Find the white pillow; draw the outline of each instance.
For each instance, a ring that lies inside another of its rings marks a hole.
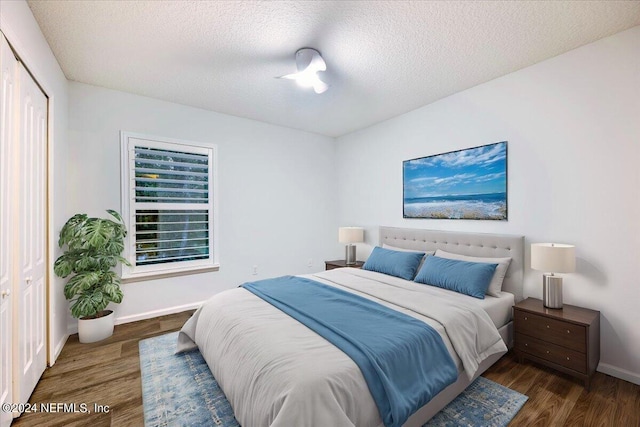
[[[447,252],[439,249],[435,252],[435,256],[443,258],[472,262],[476,262],[497,264],[493,277],[486,292],[486,294],[496,297],[500,297],[499,293],[502,288],[502,284],[508,268],[511,261],[511,257],[501,258],[481,257],[469,256]]]
[[[421,252],[426,254],[424,255],[432,255],[435,253],[432,251],[427,251],[419,249],[409,249],[397,247],[391,245],[385,244],[381,246],[385,249],[393,250],[397,251],[406,252]]]
[[[435,251],[427,251],[416,249],[407,249],[393,246],[386,244],[383,243],[382,248],[392,250],[403,252],[421,252],[425,253],[425,255],[420,262],[416,271],[417,272],[419,272],[426,258],[426,256],[433,255]]]

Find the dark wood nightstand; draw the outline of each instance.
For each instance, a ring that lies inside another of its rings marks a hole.
[[[541,300],[530,298],[522,301],[514,306],[514,326],[515,352],[521,362],[528,359],[584,380],[585,388],[589,390],[591,377],[595,373],[600,357],[600,312],[575,306],[564,304],[562,309],[555,309],[545,308]]]
[[[325,261],[325,270],[331,270],[337,268],[349,267],[356,268],[360,268],[364,265],[364,261],[356,261],[356,264],[347,266],[345,261],[344,259],[342,260]]]

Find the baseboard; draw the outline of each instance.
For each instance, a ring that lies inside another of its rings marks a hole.
[[[634,373],[630,371],[626,370],[607,364],[603,363],[599,363],[597,370],[598,371],[611,376],[630,382],[635,384],[640,385],[640,374]]]
[[[178,313],[199,308],[205,301],[193,303],[161,309],[132,315],[118,317],[114,320],[114,324],[116,325],[134,322],[172,314]],[[72,324],[68,324],[68,335],[75,334],[78,332],[77,321],[74,321]]]
[[[114,320],[116,325],[128,323],[162,316],[167,315],[178,313],[185,311],[192,310],[199,308],[205,301],[201,301],[199,302],[177,306],[156,310],[138,314],[120,317],[118,317]]]
[[[69,334],[65,334],[62,338],[57,344],[54,349],[53,356],[53,357],[49,362],[49,366],[54,366],[55,362],[59,356],[66,342],[69,337]]]

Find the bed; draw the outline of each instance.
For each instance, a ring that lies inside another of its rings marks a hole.
[[[246,427],[261,426],[321,425],[344,426],[383,426],[384,422],[360,369],[350,357],[326,339],[269,303],[242,287],[217,294],[201,307],[180,331],[178,348],[182,351],[198,347],[229,401],[240,424]],[[523,236],[518,236],[380,227],[379,246],[432,253],[437,250],[475,257],[511,257],[499,294],[480,299],[376,272],[349,268],[332,270],[301,277],[374,302],[430,325],[440,336],[455,365],[457,378],[401,423],[406,427],[421,426],[461,392],[477,377],[501,357],[512,344],[511,306],[522,298],[523,254]],[[469,324],[479,325],[475,347],[465,344],[460,336],[469,333]]]

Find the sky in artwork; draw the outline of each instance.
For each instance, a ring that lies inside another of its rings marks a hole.
[[[413,198],[498,193],[506,193],[507,149],[507,142],[502,142],[494,144],[411,160],[403,162],[404,199]]]

